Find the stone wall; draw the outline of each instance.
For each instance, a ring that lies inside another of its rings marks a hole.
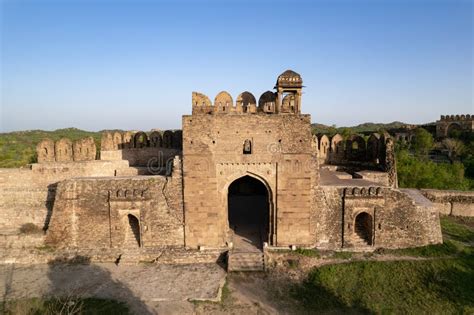
[[[398,248],[420,246],[431,244],[442,243],[442,237],[437,209],[416,190],[400,190],[387,187],[352,187],[340,188],[329,186],[321,186],[314,197],[314,201],[317,205],[315,215],[317,223],[315,227],[316,247],[326,249],[337,249],[341,248],[356,249],[364,249],[381,247],[388,248]],[[370,217],[370,242],[362,243],[356,231],[356,219],[358,215],[366,212]]]
[[[441,115],[440,120],[436,121],[436,137],[441,138],[448,137],[452,131],[465,132],[469,133],[474,131],[474,116],[469,114],[465,115]]]
[[[41,228],[46,228],[48,224],[49,216],[54,203],[57,183],[66,179],[75,177],[96,176],[114,176],[118,173],[129,173],[128,161],[88,161],[86,162],[72,162],[58,163],[32,164],[30,168],[18,169],[0,169],[0,193],[1,197],[0,208],[0,233],[16,233],[21,226],[26,223],[33,223]]]
[[[388,176],[388,185],[397,188],[397,182],[396,167],[393,141],[388,133],[381,134],[373,133],[366,139],[359,135],[353,135],[345,139],[341,135],[337,134],[330,138],[326,135],[322,134],[317,136],[314,141],[317,145],[319,163],[343,166],[347,168],[352,168],[351,173],[357,172],[363,170],[375,170],[386,172]]]
[[[148,133],[141,131],[129,131],[123,132],[119,131],[111,132],[103,132],[101,140],[101,151],[110,151],[135,148],[136,149],[152,147],[157,148],[163,148],[181,150],[182,148],[182,130],[167,130],[163,132],[155,130]]]
[[[92,178],[70,179],[59,183],[46,241],[54,246],[72,248],[138,248],[180,247],[184,247],[182,196],[182,184],[181,171],[177,170],[172,177],[158,176],[141,176],[106,178]],[[135,231],[131,218],[138,220]],[[179,168],[179,159],[174,165]]]
[[[228,187],[235,180],[247,175],[258,179],[266,186],[270,197],[270,243],[274,245],[313,244],[311,213],[311,187],[317,184],[317,163],[313,154],[309,115],[271,115],[259,113],[250,115],[201,115],[183,116],[183,144],[184,198],[186,222],[186,245],[194,248],[201,245],[218,247],[225,246],[229,240],[229,228],[227,208]],[[251,147],[251,152],[245,153],[246,147]]]
[[[464,191],[442,190],[422,189],[421,191],[424,196],[434,203],[439,212],[439,213],[448,215],[461,216],[465,216],[474,217],[474,191]]]
[[[154,174],[166,174],[166,165],[171,162],[175,156],[181,154],[181,150],[158,147],[146,147],[142,148],[134,148],[117,150],[101,151],[101,160],[107,160],[111,161],[120,160],[127,160],[130,166],[139,167],[145,167],[149,168],[149,173]]]

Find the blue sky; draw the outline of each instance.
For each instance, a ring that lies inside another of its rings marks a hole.
[[[90,130],[118,128],[142,130],[180,128],[182,115],[191,113],[191,91],[200,91],[213,99],[220,90],[227,90],[235,99],[239,93],[248,90],[258,98],[264,91],[272,89],[278,75],[286,69],[293,69],[302,75],[306,87],[303,97],[303,112],[311,114],[313,122],[342,126],[370,122],[390,122],[396,120],[412,123],[422,123],[437,120],[441,114],[473,113],[473,1],[410,1],[406,0],[392,1],[335,0],[331,1],[94,1],[38,1],[3,0],[1,4],[1,118],[0,131],[73,127]]]

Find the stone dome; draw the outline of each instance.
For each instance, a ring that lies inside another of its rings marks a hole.
[[[286,71],[279,75],[276,83],[276,87],[302,87],[303,81],[300,75],[300,74],[297,73],[291,70],[286,70]]]

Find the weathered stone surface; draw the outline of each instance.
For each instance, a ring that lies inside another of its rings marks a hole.
[[[109,132],[105,132],[102,134],[101,143],[101,151],[107,151],[114,150],[114,143],[113,134]]]
[[[54,141],[50,139],[45,139],[38,143],[36,147],[36,151],[37,155],[38,163],[50,162],[54,162],[56,160],[55,155]]]
[[[437,208],[440,213],[445,214],[459,216],[465,216],[474,217],[474,191],[461,191],[443,190],[423,189],[422,194],[436,205]]]
[[[92,137],[88,137],[83,139],[75,141],[73,145],[73,157],[74,161],[91,161],[96,159],[96,147],[94,139]]]
[[[63,138],[55,142],[55,150],[56,162],[68,162],[73,161],[73,152],[72,143],[71,139]]]
[[[180,193],[176,195],[171,192],[181,190],[181,180],[159,176],[149,176],[147,177],[125,177],[105,179],[73,179],[64,181],[59,184],[56,194],[56,199],[46,240],[50,244],[59,247],[97,248],[104,247],[118,248],[123,247],[128,248],[177,246],[184,246],[182,203],[178,200],[170,200],[177,197],[181,199]]]

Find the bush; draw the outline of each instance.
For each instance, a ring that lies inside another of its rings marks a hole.
[[[36,225],[32,223],[25,223],[27,224],[23,224],[20,228],[20,233],[25,234],[38,234],[43,233],[43,230],[39,227]]]
[[[406,150],[402,150],[397,153],[397,166],[399,186],[403,188],[421,188],[444,189],[469,190],[470,186],[470,182],[464,176],[464,168],[463,164],[456,162],[452,164],[437,164],[424,158],[413,156]]]

